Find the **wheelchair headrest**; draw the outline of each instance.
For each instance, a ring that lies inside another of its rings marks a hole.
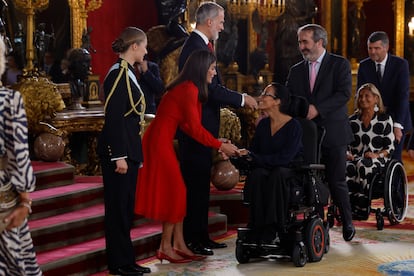
[[[294,95],[290,95],[290,102],[288,114],[293,117],[306,118],[308,112],[309,104],[306,98],[301,96]]]

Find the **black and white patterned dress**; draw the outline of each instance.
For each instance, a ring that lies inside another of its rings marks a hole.
[[[18,192],[32,192],[35,188],[35,178],[29,156],[27,120],[21,95],[19,92],[0,87],[0,153],[2,156],[7,155],[8,162],[6,167],[0,171],[0,189],[8,189],[11,183],[11,188]],[[9,276],[14,275],[42,275],[37,260],[28,226],[27,218],[22,225],[11,230],[4,230],[0,235],[0,275],[5,275]]]
[[[394,143],[393,122],[390,116],[384,113],[376,113],[367,127],[364,126],[359,114],[355,114],[350,117],[350,122],[354,137],[354,141],[349,146],[349,150],[355,159],[352,161],[347,161],[347,170],[346,179],[349,189],[351,204],[353,210],[353,214],[358,218],[362,219],[366,219],[369,215],[367,207],[371,204],[368,201],[368,193],[373,175],[391,159],[389,158],[394,150]],[[376,153],[380,151],[387,151],[387,157],[381,158],[363,158],[365,152],[372,152]]]

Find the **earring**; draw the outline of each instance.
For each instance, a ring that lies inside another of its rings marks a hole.
[[[379,110],[379,108],[377,104],[375,104],[374,109],[375,112],[378,112]]]

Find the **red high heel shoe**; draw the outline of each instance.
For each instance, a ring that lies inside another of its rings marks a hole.
[[[189,255],[177,249],[174,249],[177,254],[186,259],[190,259],[194,261],[200,261],[206,259],[206,256],[198,255]]]
[[[181,259],[175,259],[158,250],[157,250],[156,254],[156,258],[160,260],[161,264],[163,260],[166,260],[170,262],[171,263],[187,263],[192,262],[192,260],[187,258]]]

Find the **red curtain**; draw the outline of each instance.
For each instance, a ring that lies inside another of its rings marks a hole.
[[[92,47],[96,50],[96,53],[91,53],[92,57],[92,72],[100,76],[101,83],[102,82],[109,68],[117,58],[111,48],[111,43],[125,27],[134,26],[146,31],[151,27],[158,24],[158,14],[156,8],[155,1],[141,0],[126,0],[118,1],[104,0],[102,6],[98,9],[88,14],[87,25],[93,29],[90,35]]]

